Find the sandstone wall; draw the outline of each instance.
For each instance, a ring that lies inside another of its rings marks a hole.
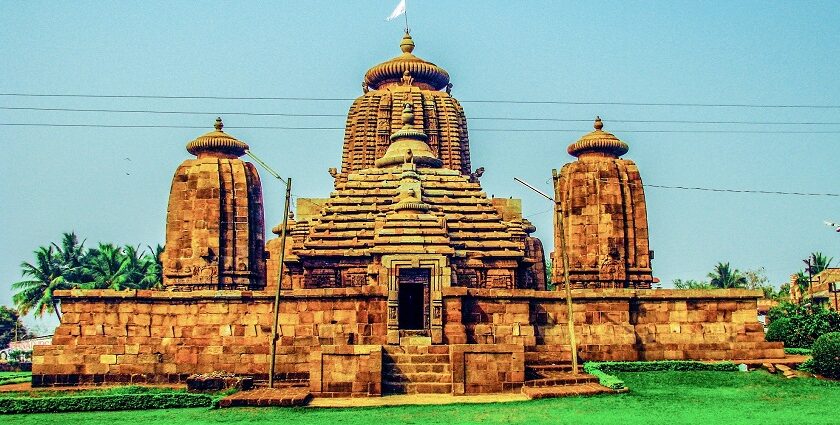
[[[756,302],[759,295],[756,291],[737,290],[715,291],[649,290],[596,290],[573,290],[573,305],[576,337],[582,359],[589,360],[728,359],[777,358],[784,356],[781,344],[764,342],[763,326],[757,321]],[[568,312],[564,294],[559,292],[486,290],[449,287],[444,293],[444,305],[447,310],[445,334],[449,343],[478,343],[521,344],[535,351],[568,351]]]
[[[57,291],[62,301],[63,319],[54,336],[53,345],[38,347],[33,356],[33,385],[115,382],[182,382],[189,374],[222,371],[266,377],[269,366],[273,295],[265,292],[231,291],[162,292],[158,291],[74,291]],[[311,345],[384,344],[386,301],[386,292],[376,286],[358,289],[327,289],[285,293],[281,299],[279,320],[281,337],[278,342],[277,371],[281,379],[308,380]]]
[[[189,374],[222,371],[267,378],[269,358],[273,295],[267,292],[235,291],[203,291],[189,292],[78,290],[57,292],[65,314],[50,346],[36,346],[33,358],[33,386],[64,384],[115,382],[182,382]],[[757,291],[734,290],[716,291],[636,290],[574,290],[574,321],[582,360],[732,359],[784,357],[781,343],[767,343],[756,313]],[[323,393],[375,394],[382,389],[376,374],[375,358],[368,355],[387,343],[387,291],[383,285],[354,288],[314,289],[285,291],[281,299],[277,369],[279,379],[307,381],[315,364],[320,364],[317,384]],[[569,361],[567,306],[563,292],[446,287],[442,290],[443,343],[454,345],[472,344],[485,350],[466,360],[505,357],[485,347],[498,346],[512,354],[511,347],[522,347],[527,361]],[[351,382],[334,366],[347,360],[366,378]],[[469,385],[510,387],[520,381],[518,375],[491,382],[464,382]],[[521,355],[504,360],[520,362]],[[353,355],[359,359],[341,357]]]

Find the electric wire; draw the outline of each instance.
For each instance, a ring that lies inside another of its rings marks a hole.
[[[636,130],[610,129],[616,133],[683,133],[736,134],[840,134],[840,130],[690,130]],[[157,128],[170,129],[204,129],[208,126],[163,125],[153,124],[82,124],[76,123],[72,124],[66,123],[0,123],[0,126],[21,127],[59,127],[82,128],[142,128],[153,129]],[[592,129],[532,129],[522,128],[518,129],[506,128],[473,128],[468,131],[481,132],[513,132],[518,133],[525,132],[548,133],[584,133]],[[345,130],[345,127],[292,126],[225,126],[230,129],[254,129],[277,130],[315,130],[326,131]]]
[[[840,109],[840,105],[790,104],[720,103],[682,102],[638,102],[604,101],[538,100],[511,100],[489,99],[467,99],[458,101],[462,103],[512,104],[553,105],[601,105],[624,106],[648,106],[689,107],[717,107],[740,108],[786,108],[809,109]],[[135,99],[184,99],[207,100],[271,100],[294,101],[354,101],[354,98],[322,97],[241,96],[203,96],[169,95],[81,94],[33,93],[7,92],[0,95],[6,97],[26,97],[89,98],[101,98],[112,99],[116,98]]]
[[[346,114],[284,113],[269,113],[241,111],[225,112],[193,111],[156,110],[144,109],[92,109],[45,107],[26,107],[0,106],[0,110],[32,111],[45,112],[85,112],[108,113],[156,114],[171,115],[207,115],[230,116],[307,117],[321,117],[346,118]],[[711,121],[689,120],[640,120],[608,118],[604,120],[615,123],[646,123],[693,124],[760,125],[840,125],[840,122],[826,122],[804,121],[795,122],[785,121],[778,122],[770,121],[727,121],[715,120]],[[591,123],[592,119],[539,118],[531,117],[478,117],[469,117],[469,120],[544,122],[568,122]]]

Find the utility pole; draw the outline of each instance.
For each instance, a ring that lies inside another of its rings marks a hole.
[[[807,266],[807,270],[809,278],[808,279],[808,291],[809,301],[813,304],[813,271],[812,258],[810,257],[803,261]]]
[[[286,239],[291,198],[292,179],[290,177],[285,180],[275,171],[262,160],[249,151],[244,152],[259,164],[273,176],[285,184],[286,188],[285,194],[284,209],[281,234],[281,242],[277,286],[274,299],[273,308],[274,313],[273,320],[271,338],[270,365],[268,373],[269,383],[269,388],[274,388],[274,381],[276,365],[276,353],[278,339],[280,294],[284,273],[284,268]]]
[[[558,231],[559,233],[561,255],[562,261],[566,300],[568,312],[568,324],[569,340],[571,349],[572,371],[573,374],[578,374],[578,361],[577,346],[574,326],[573,307],[570,284],[568,253],[566,249],[566,241],[563,221],[562,218],[562,208],[559,201],[549,196],[528,183],[518,178],[514,177],[515,181],[529,188],[550,201],[554,203],[556,212],[555,216],[559,227]]]

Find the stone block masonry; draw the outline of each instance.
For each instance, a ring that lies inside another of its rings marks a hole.
[[[64,313],[61,325],[56,329],[53,345],[40,348],[34,355],[34,386],[113,383],[146,383],[183,382],[190,374],[222,371],[265,379],[268,372],[273,296],[266,292],[234,291],[196,291],[190,292],[75,290],[58,292]],[[284,293],[280,303],[277,373],[278,379],[305,382],[309,379],[311,348],[330,345],[384,344],[387,292],[377,287],[349,289],[321,289]]]
[[[115,383],[172,383],[184,381],[191,374],[221,371],[267,379],[273,298],[269,292],[233,291],[195,291],[191,292],[75,290],[56,292],[65,314],[50,346],[36,346],[33,358],[33,386]],[[765,343],[763,329],[756,316],[757,291],[735,290],[698,291],[598,289],[574,291],[574,313],[580,354],[584,360],[645,360],[678,359],[715,360],[784,357],[781,343]],[[355,288],[310,289],[285,291],[281,297],[277,379],[318,386],[324,394],[376,395],[382,392],[382,351],[375,347],[387,346],[387,291],[381,285]],[[519,384],[519,375],[501,376],[509,368],[477,369],[474,375],[458,373],[477,361],[511,366],[510,371],[518,371],[522,351],[538,361],[565,362],[569,356],[566,307],[562,292],[478,289],[443,287],[443,346],[448,344],[454,391],[471,392],[506,391]],[[347,370],[355,371],[351,380]]]

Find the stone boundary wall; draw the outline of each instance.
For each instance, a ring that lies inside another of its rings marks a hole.
[[[237,291],[204,291],[182,292],[146,291],[74,290],[56,292],[64,313],[51,345],[37,347],[33,355],[33,386],[114,383],[183,382],[190,374],[223,371],[266,379],[269,366],[273,295],[265,292]],[[377,287],[348,289],[323,289],[286,292],[281,296],[276,371],[278,379],[304,382],[309,379],[310,347],[323,345],[384,344],[387,295],[384,289]]]
[[[585,360],[639,360],[686,359],[709,360],[765,358],[784,358],[782,344],[765,342],[763,327],[757,320],[757,301],[761,295],[760,291],[738,290],[657,290],[588,289],[572,291],[576,335],[581,356]],[[443,294],[447,323],[445,327],[446,341],[450,343],[519,344],[541,351],[551,346],[568,351],[568,324],[566,300],[563,292],[488,290],[460,288],[446,288]]]
[[[113,383],[183,382],[190,374],[223,371],[266,379],[269,361],[273,295],[267,292],[237,291],[196,291],[192,292],[75,290],[56,292],[65,313],[50,346],[37,346],[33,356],[33,386]],[[783,358],[782,343],[765,343],[762,325],[757,321],[756,302],[761,292],[741,290],[690,291],[664,290],[589,289],[574,291],[574,311],[579,351],[583,360],[736,359]],[[317,350],[338,355],[349,354],[352,346],[379,346],[387,344],[387,290],[383,285],[354,288],[285,290],[281,299],[277,368],[277,379],[311,384],[312,352]],[[552,362],[568,360],[569,354],[565,297],[563,292],[477,289],[447,287],[442,290],[444,343],[453,345],[523,347],[527,357]],[[350,393],[375,392],[375,380],[364,379],[368,389],[352,387]],[[517,376],[501,383],[515,384]],[[376,367],[367,365],[365,371],[373,373]]]

